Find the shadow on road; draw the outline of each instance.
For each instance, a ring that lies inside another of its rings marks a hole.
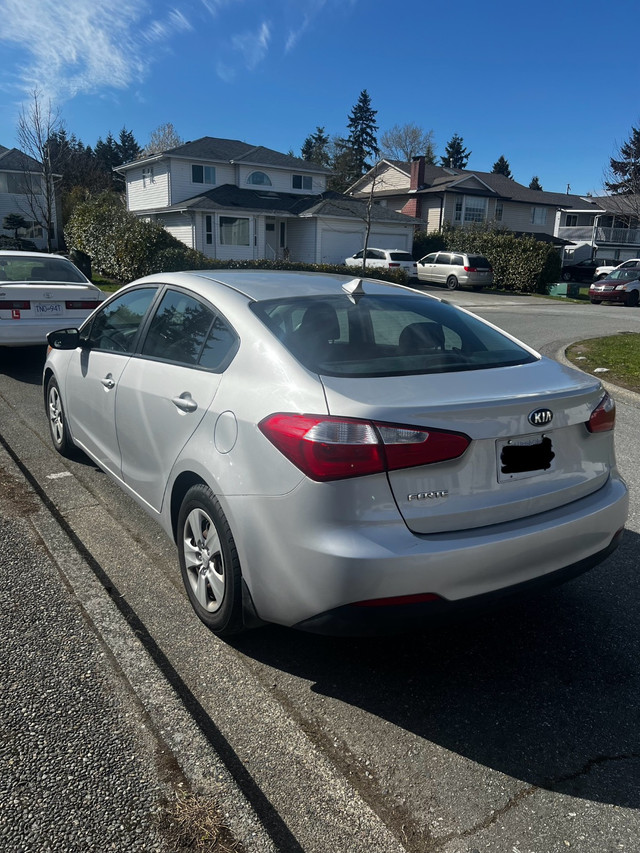
[[[21,382],[33,385],[39,385],[42,381],[42,373],[46,356],[46,346],[16,347],[0,347],[0,372]]]
[[[624,807],[640,807],[639,631],[640,593],[636,566],[640,535],[627,531],[619,550],[608,561],[585,576],[547,592],[526,603],[415,635],[360,639],[324,638],[271,627],[248,634],[233,642],[238,651],[278,669],[313,682],[311,690],[358,707],[478,763],[534,785],[565,794]]]

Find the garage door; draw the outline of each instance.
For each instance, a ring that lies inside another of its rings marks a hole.
[[[404,251],[410,251],[410,247],[408,247],[408,234],[404,231],[372,231],[369,240],[369,245],[373,247],[385,249],[396,249]]]
[[[350,231],[332,231],[328,229],[323,231],[322,236],[322,240],[321,263],[332,264],[342,264],[346,258],[354,254],[363,248],[364,232]]]

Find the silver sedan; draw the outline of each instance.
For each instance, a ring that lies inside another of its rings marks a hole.
[[[268,621],[318,632],[359,634],[424,624],[455,611],[557,582],[595,566],[617,547],[627,515],[629,498],[614,457],[615,404],[595,378],[557,364],[486,322],[435,297],[396,285],[345,276],[236,270],[160,274],[142,279],[118,291],[79,328],[51,332],[44,374],[44,395],[53,444],[62,455],[80,448],[161,524],[176,544],[185,588],[198,617],[222,636]]]

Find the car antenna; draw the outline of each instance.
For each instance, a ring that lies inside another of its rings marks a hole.
[[[362,279],[353,279],[353,280],[342,285],[342,289],[353,303],[357,305],[358,300],[365,295]]]

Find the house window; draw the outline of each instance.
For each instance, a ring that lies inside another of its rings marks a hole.
[[[205,215],[205,242],[207,245],[211,245],[213,241],[212,215]]]
[[[547,208],[543,207],[531,207],[531,224],[540,225],[545,225],[547,220]]]
[[[8,173],[0,174],[0,192],[16,194],[42,193],[42,189],[41,176]]]
[[[205,166],[196,164],[192,164],[191,168],[192,176],[192,182],[195,183],[213,185],[216,183],[216,169],[212,166]]]
[[[292,185],[294,189],[312,190],[312,176],[294,175],[292,177]]]
[[[565,225],[568,227],[574,227],[578,225],[578,214],[566,214],[566,221]]]
[[[456,198],[455,211],[454,218],[456,222],[462,222],[466,223],[475,222],[485,222],[487,213],[487,198],[461,196]]]
[[[495,221],[502,221],[503,217],[503,202],[497,200],[495,208]]]
[[[250,246],[249,237],[249,224],[250,220],[247,218],[231,217],[221,216],[219,221],[220,245]]]
[[[142,177],[143,187],[147,188],[146,187],[154,183],[154,171],[152,166],[148,167],[143,167],[142,172]]]
[[[263,172],[259,171],[255,171],[250,174],[247,179],[247,184],[255,185],[260,186],[271,186],[272,183],[269,177]]]

